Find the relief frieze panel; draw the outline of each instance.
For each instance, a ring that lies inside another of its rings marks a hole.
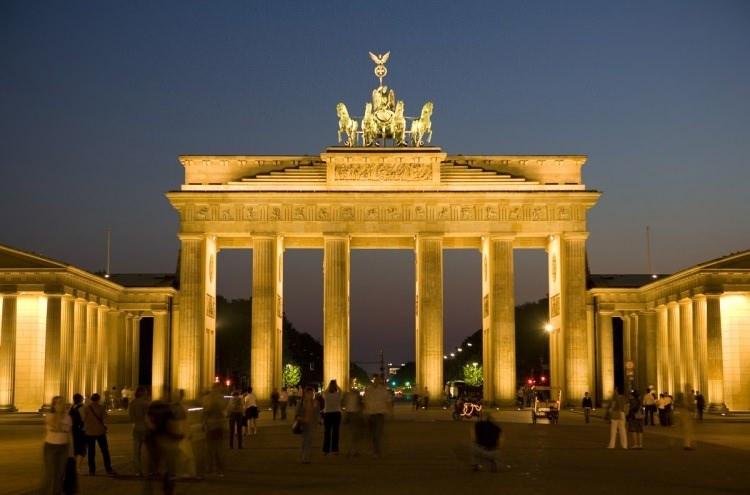
[[[459,204],[440,203],[436,204],[415,203],[342,204],[265,204],[207,204],[197,203],[182,209],[185,221],[252,222],[289,222],[310,221],[323,222],[342,221],[346,222],[359,221],[365,222],[444,221],[468,222],[475,221],[501,222],[505,221],[518,222],[579,221],[585,220],[585,208],[580,205],[561,205],[517,204],[502,202]]]
[[[333,180],[347,182],[355,181],[376,182],[400,182],[429,181],[433,179],[433,168],[432,163],[387,162],[374,164],[370,163],[356,162],[358,163],[333,163]]]

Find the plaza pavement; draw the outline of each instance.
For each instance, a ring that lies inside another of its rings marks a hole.
[[[298,463],[300,438],[290,433],[289,424],[268,420],[269,413],[262,413],[258,435],[250,437],[243,450],[226,450],[227,477],[177,483],[177,493],[194,495],[265,494],[491,494],[502,493],[525,494],[750,494],[750,423],[725,421],[711,417],[696,427],[697,451],[683,451],[678,428],[649,427],[646,431],[643,451],[606,450],[609,428],[600,418],[585,426],[581,414],[563,411],[558,425],[530,424],[528,411],[502,411],[495,413],[504,429],[503,458],[500,473],[472,472],[469,463],[469,421],[451,421],[447,411],[437,409],[415,413],[405,406],[398,406],[393,419],[386,423],[386,456],[373,459],[367,450],[360,456],[351,459],[343,455],[324,457],[320,451],[321,435],[316,438],[312,465]],[[0,417],[0,494],[33,493],[41,471],[42,426],[38,417]],[[131,477],[129,424],[120,423],[110,426],[110,441],[114,465],[120,476],[81,476],[81,494],[140,494],[144,481]],[[203,452],[198,440],[195,451]],[[104,471],[98,458],[99,470]]]

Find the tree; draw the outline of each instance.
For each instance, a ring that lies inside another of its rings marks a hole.
[[[283,381],[285,386],[297,386],[300,381],[302,376],[302,372],[301,367],[295,364],[291,363],[287,363],[284,367],[283,372]]]
[[[482,385],[483,381],[483,377],[482,366],[474,363],[468,363],[463,366],[463,375],[465,383],[472,386],[478,386]]]

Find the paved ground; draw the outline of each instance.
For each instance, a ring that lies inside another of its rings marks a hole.
[[[569,493],[610,494],[656,493],[661,494],[750,494],[750,477],[746,471],[750,461],[750,422],[708,421],[697,426],[698,450],[682,451],[678,429],[655,427],[647,429],[643,451],[607,450],[608,425],[597,419],[585,426],[579,413],[563,412],[559,425],[528,424],[529,412],[502,411],[498,415],[504,429],[503,463],[501,473],[472,472],[468,462],[469,422],[451,422],[446,411],[436,410],[416,414],[404,408],[398,408],[394,419],[386,424],[387,456],[374,460],[368,453],[356,458],[324,456],[318,450],[311,465],[299,464],[299,437],[291,434],[288,425],[262,420],[259,434],[251,438],[244,450],[226,451],[229,468],[226,477],[178,483],[177,494],[319,494],[346,493],[357,494],[474,493],[565,494]],[[39,419],[20,421],[0,418],[0,442],[3,454],[0,460],[0,494],[32,493],[39,476],[42,435]],[[143,481],[131,477],[128,424],[115,424],[110,429],[114,464],[121,477],[81,477],[81,494],[130,494],[143,492]]]

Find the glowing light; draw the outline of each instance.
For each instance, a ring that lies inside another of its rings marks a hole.
[[[544,329],[547,333],[551,333],[554,329],[553,325],[550,323],[546,323],[544,327]]]
[[[474,367],[477,367],[478,366],[478,362],[474,362],[472,363]]]
[[[450,353],[451,358],[452,357],[455,357],[455,353]]]
[[[227,387],[231,385],[231,380],[227,379],[226,382],[225,381]]]
[[[544,376],[542,376],[541,379],[542,382],[545,382],[546,381],[546,377]]]
[[[220,381],[220,380],[219,376],[215,376],[214,384],[215,383],[219,383]]]
[[[469,347],[471,347],[474,345],[470,342],[469,341],[466,345]]]
[[[653,279],[657,279],[658,277],[658,275],[654,274],[652,274],[651,277]]]
[[[463,350],[463,349],[459,347],[458,349],[457,347],[457,351],[459,352],[462,352]]]
[[[447,359],[449,357],[446,355],[444,355],[444,359]]]

